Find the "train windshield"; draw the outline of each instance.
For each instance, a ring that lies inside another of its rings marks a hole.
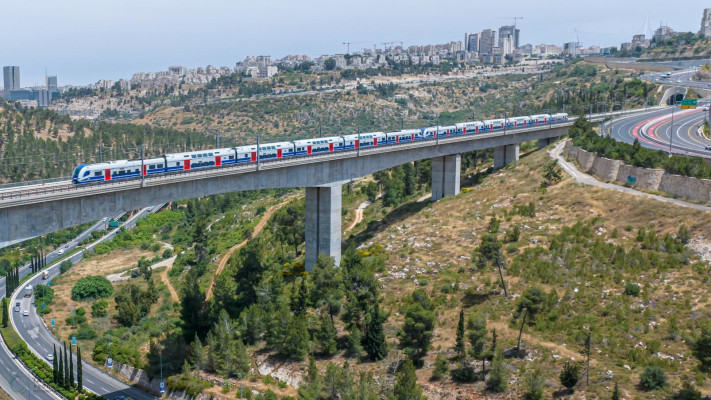
[[[75,169],[73,173],[73,177],[74,179],[78,178],[79,173],[81,169],[86,165],[83,164],[81,165],[80,165]]]

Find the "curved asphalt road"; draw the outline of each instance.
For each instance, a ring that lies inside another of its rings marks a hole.
[[[678,107],[674,107],[674,115],[672,123],[672,106],[624,117],[617,118],[605,124],[603,132],[616,140],[631,144],[637,139],[645,147],[660,150],[668,151],[671,135],[672,151],[677,154],[711,158],[711,150],[705,150],[706,146],[711,145],[711,141],[702,135],[698,135],[698,128],[703,122],[709,111],[703,111],[703,105],[695,110],[682,110]]]
[[[3,343],[0,349],[0,385],[12,398],[17,400],[24,399],[30,400],[32,398],[44,400],[52,400],[61,398],[49,391],[31,374],[26,369]],[[92,232],[103,229],[106,222],[99,221],[90,227],[64,246],[51,252],[46,255],[48,264],[61,257],[58,253],[62,248],[66,252],[70,251],[76,247],[78,243],[89,237]],[[30,263],[19,268],[19,272],[21,279],[30,273]],[[0,297],[5,296],[6,286],[6,280],[3,276],[0,280]],[[11,305],[11,309],[15,308]]]
[[[22,338],[36,355],[49,364],[51,363],[45,357],[53,351],[53,345],[60,347],[60,343],[47,328],[32,304],[33,298],[27,297],[22,297],[23,292],[22,288],[18,288],[11,298],[11,304],[13,311],[15,303],[20,301],[20,312],[11,312],[11,322]],[[84,387],[91,391],[111,399],[121,396],[138,400],[151,400],[156,397],[123,383],[85,361],[83,365],[83,379]],[[133,226],[139,218],[151,211],[157,211],[159,207],[150,207],[142,210],[123,224],[122,227],[129,228]],[[24,283],[23,286],[30,285],[46,284],[41,275],[37,274]],[[111,240],[118,230],[117,228],[87,247],[89,249],[104,241]],[[59,262],[47,268],[50,279],[59,275]],[[70,257],[75,264],[83,257],[83,252],[78,252]],[[25,310],[29,311],[29,316],[22,315]]]

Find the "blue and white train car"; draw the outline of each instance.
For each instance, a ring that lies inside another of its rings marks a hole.
[[[485,130],[490,131],[500,130],[504,129],[505,119],[494,119],[492,120],[484,120],[483,122],[485,126]]]
[[[469,122],[460,123],[456,124],[457,129],[463,133],[461,134],[470,134],[477,133],[485,127],[484,123],[480,121],[473,121]]]
[[[550,118],[555,123],[564,122],[568,121],[568,114],[566,113],[555,113],[557,114],[552,114]]]
[[[543,124],[547,124],[550,118],[550,114],[538,114],[536,115],[532,115],[530,116],[532,124],[537,125]]]
[[[531,124],[531,117],[525,116],[521,116],[519,117],[515,117],[509,118],[506,120],[506,124],[507,128],[518,128],[527,126]]]
[[[375,147],[385,143],[386,139],[386,134],[382,132],[371,132],[367,133],[360,134],[360,147]]]
[[[324,138],[318,138],[302,140],[297,140],[293,142],[295,149],[295,155],[307,155],[332,152],[343,149],[343,137],[326,137]]]
[[[414,142],[416,139],[416,135],[415,130],[409,130],[405,131],[399,131],[386,133],[386,143],[390,144],[394,144]]]
[[[360,144],[359,141],[359,135],[357,134],[353,134],[349,135],[345,135],[341,136],[341,137],[343,141],[343,149],[346,150],[358,149]]]
[[[281,158],[290,157],[295,155],[295,146],[293,142],[277,142],[273,143],[260,144],[259,149],[259,153],[258,155],[260,160],[281,159]]]

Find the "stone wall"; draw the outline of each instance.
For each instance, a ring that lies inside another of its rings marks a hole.
[[[623,161],[617,160],[613,160],[602,157],[595,156],[592,165],[591,172],[606,181],[611,181],[616,179],[618,174],[619,168]]]
[[[150,379],[145,371],[133,367],[128,365],[124,365],[114,361],[114,371],[126,379],[139,388],[152,394],[159,394],[160,390],[160,384],[159,379]],[[181,392],[166,392],[166,397],[176,400],[191,400],[191,397],[187,393]],[[208,400],[210,397],[202,393],[194,400]]]
[[[630,166],[618,160],[611,160],[571,145],[566,144],[564,150],[568,160],[576,159],[582,171],[590,172],[606,181],[615,181],[621,184],[626,184],[629,175],[637,178],[634,187],[646,190],[661,191],[677,197],[705,203],[711,202],[711,180],[701,179],[676,175],[665,173],[663,169],[652,169]]]
[[[665,173],[661,180],[660,190],[679,197],[687,198],[701,202],[709,202],[709,194],[711,190],[711,180],[700,179],[669,174]]]
[[[578,149],[577,160],[579,165],[581,169],[585,172],[589,171],[592,167],[596,154],[584,150],[580,148]]]
[[[665,171],[662,169],[650,169],[632,166],[622,163],[620,166],[615,180],[621,183],[626,183],[628,175],[636,178],[636,182],[635,186],[647,190],[660,190],[660,184]]]

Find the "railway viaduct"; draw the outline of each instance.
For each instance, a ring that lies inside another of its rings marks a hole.
[[[64,186],[30,186],[20,189],[0,191],[0,242],[23,240],[104,217],[134,210],[160,203],[229,192],[274,188],[305,187],[306,201],[306,268],[311,271],[319,254],[334,257],[338,264],[341,256],[341,201],[342,185],[348,181],[411,161],[432,159],[432,202],[459,193],[461,153],[494,148],[494,167],[499,168],[518,160],[519,144],[526,141],[538,140],[539,148],[566,134],[573,121],[551,125],[545,125],[479,134],[447,137],[404,144],[384,146],[311,156],[285,159],[260,163],[150,177],[144,179],[80,187]]]

